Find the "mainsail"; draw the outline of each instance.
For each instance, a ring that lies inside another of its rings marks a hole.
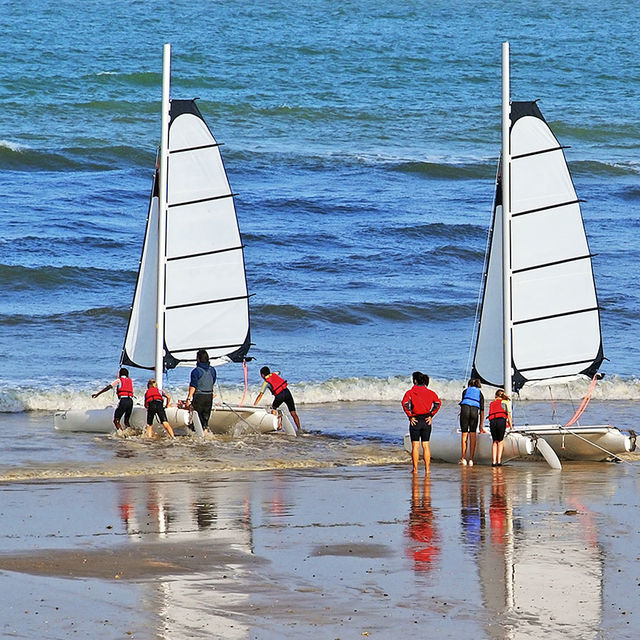
[[[513,390],[518,390],[527,382],[595,374],[604,359],[598,305],[590,254],[578,200],[562,148],[547,124],[535,102],[512,102],[509,135],[509,156],[499,169],[492,230],[476,344],[473,375],[487,384],[502,387],[504,383],[503,354],[503,277],[511,279],[511,304],[508,337],[512,350]],[[501,175],[503,168],[510,172],[510,211],[509,220],[510,264],[504,268],[502,242],[502,194]]]
[[[166,240],[160,254],[160,269],[164,269],[163,313],[164,317],[164,369],[172,368],[183,362],[192,362],[198,348],[207,349],[212,362],[241,361],[250,348],[249,310],[243,250],[233,199],[218,145],[193,100],[171,100],[170,106],[167,181]],[[153,370],[155,363],[156,300],[158,287],[158,248],[159,168],[154,177],[139,273],[121,363]]]

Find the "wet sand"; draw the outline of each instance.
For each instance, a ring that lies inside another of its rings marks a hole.
[[[640,562],[635,546],[640,528],[639,457],[631,455],[621,464],[567,464],[562,472],[553,472],[540,463],[518,463],[498,469],[434,464],[429,480],[412,478],[407,464],[319,469],[220,472],[99,479],[44,480],[1,484],[0,587],[4,606],[0,627],[3,637],[200,638],[461,638],[637,638]]]

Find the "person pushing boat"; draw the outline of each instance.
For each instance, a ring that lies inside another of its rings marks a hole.
[[[254,406],[258,405],[267,387],[271,391],[274,397],[271,407],[274,410],[284,403],[286,404],[299,432],[301,429],[300,421],[297,413],[294,399],[288,387],[288,383],[280,376],[280,372],[271,372],[269,367],[265,366],[260,369],[260,374],[264,381],[261,389],[254,402]]]
[[[490,404],[488,417],[490,425],[490,429],[493,441],[492,446],[492,467],[501,467],[504,444],[504,439],[507,428],[512,428],[512,422],[509,398],[503,389],[498,389],[495,394],[495,398]]]
[[[210,365],[208,352],[204,349],[200,349],[196,355],[196,367],[191,371],[188,395],[186,401],[186,406],[194,411],[198,414],[203,429],[208,429],[208,425],[213,403],[213,390],[217,375],[215,368]]]
[[[459,421],[461,432],[461,455],[460,464],[465,465],[473,466],[476,447],[476,431],[480,425],[480,433],[484,432],[483,426],[484,418],[484,397],[480,389],[482,382],[478,379],[470,379],[467,387],[463,392],[460,404],[460,412]],[[467,451],[469,455],[467,462]]]
[[[167,419],[164,402],[166,399],[166,406],[169,406],[170,400],[170,396],[165,391],[158,388],[155,379],[149,379],[144,398],[144,404],[147,409],[147,417],[145,433],[145,437],[151,438],[153,434],[153,420],[156,415],[171,439],[174,438],[174,432]]]
[[[130,427],[130,419],[133,408],[133,383],[129,376],[129,372],[125,367],[119,369],[119,377],[99,391],[92,394],[92,398],[96,398],[103,393],[111,389],[115,389],[119,402],[114,412],[113,422],[117,430],[123,430],[119,419],[124,418],[125,427]]]

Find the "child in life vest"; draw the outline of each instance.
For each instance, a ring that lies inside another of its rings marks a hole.
[[[144,404],[147,409],[147,417],[145,433],[145,437],[152,437],[153,431],[153,420],[156,415],[167,432],[170,438],[175,438],[174,433],[169,423],[168,423],[164,406],[164,400],[166,397],[168,407],[170,400],[170,396],[165,392],[158,389],[155,379],[149,379],[147,386],[147,390],[144,397]]]
[[[504,439],[507,428],[512,428],[509,398],[502,389],[498,389],[495,394],[495,399],[490,403],[488,415],[491,435],[493,440],[492,447],[492,466],[497,467],[502,466],[502,458],[504,446]]]

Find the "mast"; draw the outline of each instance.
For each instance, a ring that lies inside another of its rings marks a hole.
[[[155,376],[158,387],[162,390],[163,374],[165,290],[165,254],[166,232],[167,198],[168,139],[170,104],[170,67],[171,45],[166,43],[163,49],[163,73],[161,119],[161,135],[159,173],[159,194],[157,248],[157,283],[155,361]]]
[[[502,267],[503,283],[503,358],[504,388],[506,393],[510,396],[512,391],[512,355],[511,332],[512,327],[511,310],[511,244],[510,239],[511,211],[510,188],[510,173],[511,169],[509,137],[510,133],[510,94],[509,71],[509,43],[505,41],[502,45],[502,183],[502,255],[503,263]]]

